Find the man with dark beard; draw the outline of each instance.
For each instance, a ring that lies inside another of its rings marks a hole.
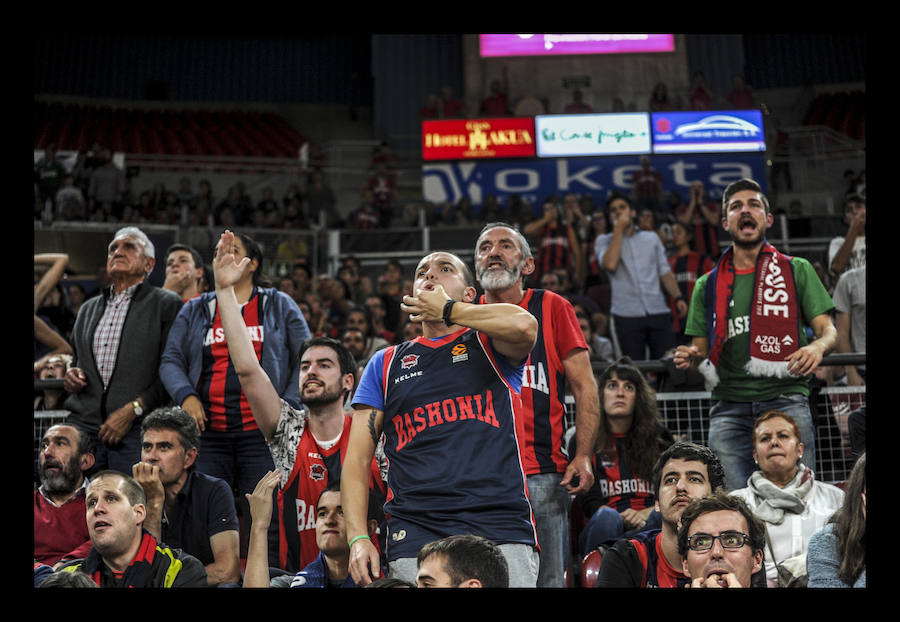
[[[722,195],[722,224],[733,240],[733,245],[723,253],[714,269],[696,280],[684,333],[693,337],[691,345],[678,346],[674,358],[676,368],[685,369],[697,365],[715,402],[709,414],[708,444],[725,466],[727,491],[743,488],[754,469],[752,433],[757,414],[773,409],[789,414],[798,424],[804,446],[803,463],[815,469],[814,428],[809,405],[809,377],[837,342],[837,333],[829,314],[835,305],[808,259],[781,254],[765,239],[766,230],[774,224],[769,204],[758,183],[745,178],[729,185]],[[807,339],[806,326],[811,327],[815,340]]]
[[[234,292],[234,284],[239,281],[249,262],[244,258],[239,261],[234,250],[234,234],[227,230],[221,237],[213,264],[218,304],[230,356],[255,419],[268,444],[276,468],[281,475],[276,503],[280,522],[278,556],[272,565],[294,574],[316,559],[319,551],[316,541],[316,504],[320,493],[330,482],[340,481],[341,469],[350,435],[351,418],[344,410],[345,397],[354,388],[356,363],[352,355],[339,341],[325,337],[314,337],[304,342],[299,351],[300,366],[299,387],[302,408],[296,409],[280,397],[256,356]],[[382,479],[383,453],[379,448],[371,464],[369,485],[384,497],[384,483]]]
[[[568,545],[568,517],[569,495],[586,492],[593,484],[592,459],[600,418],[598,388],[591,367],[588,348],[571,304],[564,298],[548,290],[523,288],[523,279],[535,270],[534,260],[528,242],[519,231],[506,223],[488,223],[479,235],[475,249],[476,276],[485,293],[480,303],[511,303],[528,310],[539,322],[538,336],[523,375],[521,392],[525,435],[523,461],[541,549],[538,587],[565,587],[564,570]],[[569,461],[563,450],[565,398],[567,382],[575,398],[576,414],[576,451]]]
[[[94,455],[89,436],[74,426],[65,424],[57,424],[48,429],[41,440],[39,458],[39,474],[42,485],[34,491],[34,561],[52,566],[63,560],[83,558],[92,545],[85,518],[85,491],[87,482],[84,473],[94,466]]]

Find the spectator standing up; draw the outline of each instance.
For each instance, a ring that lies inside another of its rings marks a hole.
[[[655,396],[643,374],[626,358],[615,362],[604,370],[598,381],[601,396],[600,423],[596,452],[593,457],[594,485],[577,499],[588,521],[580,537],[580,553],[584,555],[601,546],[609,546],[621,539],[631,537],[639,532],[660,527],[660,513],[653,508],[657,498],[651,483],[654,464],[664,449],[674,442],[671,433],[665,428],[657,408]]]
[[[844,219],[848,226],[846,236],[839,236],[832,239],[829,246],[828,255],[829,269],[833,275],[838,276],[848,269],[856,268],[865,265],[866,261],[866,203],[864,198],[857,195],[851,195],[845,200],[844,211]]]
[[[201,433],[197,469],[204,473],[225,480],[235,491],[238,501],[238,512],[245,520],[250,517],[242,494],[252,491],[263,474],[274,467],[270,453],[240,382],[221,317],[221,305],[215,291],[205,293],[186,302],[176,318],[159,367],[159,374],[172,399],[193,417]],[[298,352],[302,343],[309,337],[309,329],[296,303],[288,295],[268,287],[263,272],[263,258],[260,246],[247,235],[241,234],[235,243],[236,252],[248,261],[248,268],[234,289],[256,358],[281,395],[296,408],[300,405]],[[247,536],[246,523],[242,529],[242,538]]]
[[[176,406],[157,409],[142,420],[142,461],[133,466],[133,477],[145,490],[147,515],[143,526],[156,538],[195,557],[204,565],[209,586],[236,586],[240,581],[239,528],[232,489],[225,481],[196,471],[196,462],[199,445],[199,431],[193,418],[181,408]]]
[[[703,72],[695,71],[692,77],[692,82],[687,94],[690,110],[699,111],[710,110],[714,99],[713,95],[707,85]]]
[[[678,316],[685,317],[688,305],[682,297],[659,236],[654,232],[638,230],[635,224],[635,211],[625,196],[614,195],[608,200],[607,209],[614,228],[611,233],[598,236],[595,245],[595,253],[609,276],[611,284],[611,313],[621,352],[633,360],[647,359],[647,347],[650,359],[659,359],[676,344],[672,315],[663,292],[675,299]]]
[[[661,211],[664,207],[665,199],[665,192],[662,175],[651,164],[649,156],[643,155],[640,159],[640,166],[632,175],[632,190],[631,197],[633,206],[638,213],[645,208],[655,212]]]
[[[742,488],[753,471],[752,429],[758,413],[774,409],[791,415],[799,427],[804,446],[803,463],[815,467],[814,428],[809,405],[809,375],[818,367],[824,355],[835,346],[837,334],[829,316],[834,304],[808,260],[783,255],[766,240],[765,232],[774,223],[768,201],[756,182],[746,179],[731,183],[724,192],[722,204],[723,224],[733,241],[713,270],[696,281],[685,332],[693,338],[691,346],[679,346],[673,359],[677,369],[697,368],[703,376],[715,402],[709,414],[709,444],[725,465],[727,490]],[[809,342],[803,326],[811,328],[816,339]],[[764,299],[771,304],[754,305],[755,299]]]
[[[837,351],[841,353],[866,353],[866,265],[860,267],[851,269],[841,275],[835,287],[833,297],[835,305],[835,319],[838,338]],[[851,386],[861,386],[865,384],[866,365],[846,365],[847,383]]]
[[[739,110],[746,109],[752,109],[757,107],[752,90],[741,75],[734,75],[732,85],[732,90],[727,93],[725,97],[726,103],[730,108]]]
[[[567,114],[587,114],[593,112],[593,108],[588,104],[583,101],[583,93],[580,89],[576,89],[572,95],[572,101],[565,106],[564,112]]]
[[[668,94],[667,85],[662,82],[658,82],[655,86],[648,101],[648,110],[652,112],[657,112],[673,110],[675,106]]]
[[[275,524],[279,535],[276,555],[270,554],[270,565],[295,574],[314,561],[318,553],[315,537],[316,501],[323,488],[330,482],[339,480],[350,437],[350,417],[344,411],[343,404],[355,381],[355,360],[340,343],[330,338],[318,337],[303,342],[295,351],[299,361],[299,378],[291,380],[299,392],[301,405],[292,404],[260,363],[247,330],[246,315],[241,315],[238,296],[241,282],[254,265],[239,250],[239,240],[227,230],[217,246],[214,268],[222,325],[236,373],[260,431],[264,437],[279,475]],[[368,486],[384,494],[381,470],[383,455],[379,449],[378,456],[370,461],[368,472]],[[252,489],[268,476],[264,473]]]
[[[505,64],[502,69],[502,75],[501,79],[495,79],[490,82],[489,89],[489,94],[481,101],[480,108],[482,115],[490,117],[501,117],[509,115],[509,104],[508,95],[509,91],[508,76],[508,69]]]
[[[146,518],[146,500],[142,487],[131,477],[119,471],[105,470],[93,477],[86,491],[86,517],[92,545],[87,557],[69,562],[60,567],[59,572],[83,571],[100,587],[127,588],[158,588],[207,587],[207,578],[203,565],[194,557],[161,542],[142,526]]]
[[[173,244],[166,250],[166,276],[163,288],[174,292],[180,296],[182,301],[186,302],[202,293],[201,284],[203,277],[203,262],[199,253],[192,247],[182,244]]]
[[[108,148],[102,148],[97,157],[98,163],[90,175],[88,198],[89,211],[94,215],[102,213],[108,215],[114,212],[118,207],[126,188],[126,180],[123,172],[113,161],[112,154]]]
[[[708,495],[724,485],[724,468],[716,455],[706,447],[688,442],[678,441],[667,448],[659,457],[653,469],[652,482],[656,492],[655,509],[660,513],[661,527],[640,533],[630,539],[621,539],[604,552],[595,587],[600,588],[682,588],[689,582],[682,565],[683,559],[678,547],[678,529],[682,513],[690,502]]]
[[[90,437],[74,426],[66,424],[57,424],[49,428],[41,439],[38,461],[40,485],[34,492],[34,560],[53,567],[62,561],[85,557],[91,546],[85,515],[85,493],[87,482],[85,475],[94,465],[94,456]]]
[[[580,214],[577,203],[567,202],[560,204],[557,197],[550,197],[544,203],[542,217],[527,224],[523,230],[524,236],[537,238],[537,250],[535,260],[535,269],[533,278],[539,282],[543,275],[561,267],[577,275],[583,274],[581,267],[583,262],[580,242],[576,228],[579,221],[576,211]]]
[[[468,533],[488,538],[500,546],[510,567],[510,586],[536,587],[538,563],[534,523],[521,460],[515,407],[519,396],[524,365],[536,342],[537,320],[521,307],[507,303],[475,304],[475,282],[467,266],[456,255],[438,251],[425,256],[416,268],[412,294],[403,298],[402,310],[414,321],[423,323],[423,337],[378,351],[366,367],[353,400],[354,411],[350,443],[340,482],[351,554],[350,571],[358,585],[368,584],[379,577],[380,555],[366,533],[369,469],[377,444],[383,443],[388,462],[387,481],[391,496],[384,508],[386,518],[386,554],[390,575],[410,582],[416,577],[418,552],[426,543],[451,535]]]
[[[588,490],[593,482],[591,467],[592,449],[597,437],[600,413],[596,384],[591,368],[588,346],[583,337],[571,302],[550,290],[525,288],[522,281],[534,271],[534,260],[528,242],[522,234],[506,223],[487,223],[479,234],[475,247],[476,276],[485,293],[478,301],[485,304],[502,303],[518,305],[538,320],[538,335],[522,380],[522,413],[524,429],[524,466],[541,549],[541,561],[537,587],[565,587],[564,573],[569,540],[568,523],[569,495]],[[575,398],[576,447],[573,453],[564,448],[565,421],[565,403],[567,384]]]
[[[454,95],[452,88],[449,86],[443,86],[441,89],[440,110],[441,109],[441,118],[464,118],[467,113],[466,107],[464,103]]]
[[[140,457],[140,418],[147,412],[167,403],[169,399],[158,372],[160,359],[171,327],[183,303],[175,293],[154,286],[145,281],[155,265],[155,248],[144,232],[135,227],[126,227],[117,231],[108,247],[106,271],[112,285],[101,290],[101,294],[86,301],[79,312],[72,333],[74,359],[64,378],[64,388],[69,394],[64,405],[71,412],[68,421],[85,429],[96,443],[96,463],[98,469],[109,468],[128,473]]]
[[[701,181],[696,181],[691,184],[689,191],[689,203],[676,208],[675,219],[689,228],[694,240],[695,250],[702,254],[717,259],[720,255],[719,234],[721,222],[721,213],[715,202],[710,201],[705,187]]]
[[[715,266],[712,259],[696,251],[693,246],[693,235],[690,229],[684,224],[676,221],[672,226],[672,242],[675,252],[668,259],[670,265],[683,300],[690,300],[697,279]],[[675,301],[670,296],[669,300],[673,318],[673,326],[678,344],[686,344],[692,339],[684,333],[684,319],[678,313]]]
[[[39,192],[39,198],[42,206],[49,200],[53,205],[52,214],[56,215],[56,208],[58,207],[55,203],[57,193],[63,185],[63,181],[67,173],[65,167],[56,157],[56,146],[53,142],[44,149],[44,154],[34,166],[34,176]]]

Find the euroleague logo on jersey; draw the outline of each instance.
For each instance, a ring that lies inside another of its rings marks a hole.
[[[408,354],[401,359],[401,369],[409,369],[417,365],[419,357],[419,355],[413,354]]]
[[[451,350],[452,358],[452,362],[456,363],[468,360],[467,348],[465,344],[460,343],[455,345]]]

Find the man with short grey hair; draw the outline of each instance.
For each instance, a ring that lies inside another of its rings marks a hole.
[[[134,424],[142,415],[168,402],[169,397],[158,375],[159,361],[171,326],[182,304],[178,295],[149,284],[147,279],[155,264],[155,252],[153,244],[145,233],[136,227],[128,226],[117,231],[108,247],[106,268],[111,285],[83,304],[76,318],[72,334],[74,361],[64,377],[64,387],[69,394],[64,406],[72,412],[68,421],[82,425],[96,440],[97,469],[110,468],[127,473],[140,458],[140,427]]]
[[[524,287],[523,282],[536,268],[528,240],[513,226],[500,222],[487,223],[478,236],[475,247],[475,266],[477,279],[484,290],[480,303],[509,303],[526,310],[538,320],[538,335],[522,378],[521,407],[524,424],[524,448],[522,457],[541,550],[538,587],[565,587],[565,569],[569,544],[568,523],[569,495],[587,491],[593,483],[592,459],[600,418],[598,389],[592,370],[587,346],[570,302],[552,291]],[[567,386],[571,388],[575,403],[576,451],[572,457],[565,454],[563,439],[565,432],[565,403]]]

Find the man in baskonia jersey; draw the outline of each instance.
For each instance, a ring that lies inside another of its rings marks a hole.
[[[734,242],[720,257],[715,268],[697,280],[692,296],[684,334],[694,337],[690,346],[679,345],[673,358],[676,368],[685,369],[697,365],[715,402],[709,413],[709,444],[725,466],[727,491],[743,488],[754,469],[752,431],[756,416],[771,409],[790,414],[799,426],[804,447],[803,463],[815,470],[814,429],[809,403],[809,377],[837,342],[837,333],[829,314],[835,305],[808,259],[783,255],[766,240],[765,232],[774,223],[767,199],[756,181],[745,179],[729,184],[722,196],[722,223]],[[808,339],[807,326],[811,329],[814,339]]]
[[[294,574],[315,560],[319,552],[315,539],[316,503],[320,493],[332,481],[339,480],[350,436],[350,416],[343,411],[344,398],[354,387],[356,363],[347,349],[335,340],[324,337],[308,339],[299,348],[299,392],[303,405],[297,409],[283,398],[258,360],[240,310],[234,288],[248,267],[249,261],[235,254],[234,234],[226,230],[221,237],[213,264],[219,310],[231,360],[255,420],[267,443],[275,465],[281,476],[276,502],[279,535],[278,558],[272,565]],[[384,484],[382,479],[383,457],[379,449],[377,457],[370,460],[367,472],[367,484],[383,496]]]
[[[620,540],[604,552],[595,587],[646,588],[658,587],[665,588],[683,587],[691,581],[683,572],[681,556],[678,551],[677,535],[681,514],[690,501],[708,495],[724,484],[724,470],[716,455],[706,447],[689,442],[679,441],[667,448],[660,456],[654,468],[653,482],[657,493],[656,508],[662,518],[662,528],[642,532],[629,539]]]
[[[522,378],[522,424],[524,444],[523,461],[541,549],[538,587],[565,587],[565,567],[569,544],[568,517],[570,494],[580,494],[590,489],[594,480],[591,466],[600,418],[598,388],[591,366],[589,352],[571,303],[560,295],[548,290],[523,287],[523,280],[535,270],[534,259],[527,239],[510,224],[496,222],[485,225],[477,239],[475,247],[476,276],[485,293],[479,302],[515,304],[528,311],[538,320],[538,336]],[[564,447],[566,386],[567,382],[575,399],[575,453],[568,458]]]
[[[418,552],[425,544],[455,534],[470,534],[484,537],[499,545],[510,566],[510,587],[535,587],[538,573],[537,540],[520,452],[514,409],[519,396],[523,365],[534,345],[537,332],[537,319],[519,306],[507,304],[484,305],[474,304],[477,293],[470,270],[456,255],[435,251],[422,259],[416,269],[412,295],[404,296],[400,309],[423,326],[423,336],[376,352],[365,368],[353,399],[354,413],[350,444],[343,468],[341,488],[351,556],[350,571],[358,586],[378,579],[379,557],[366,531],[367,470],[377,443],[382,437],[388,461],[385,552],[390,576],[415,582]]]

